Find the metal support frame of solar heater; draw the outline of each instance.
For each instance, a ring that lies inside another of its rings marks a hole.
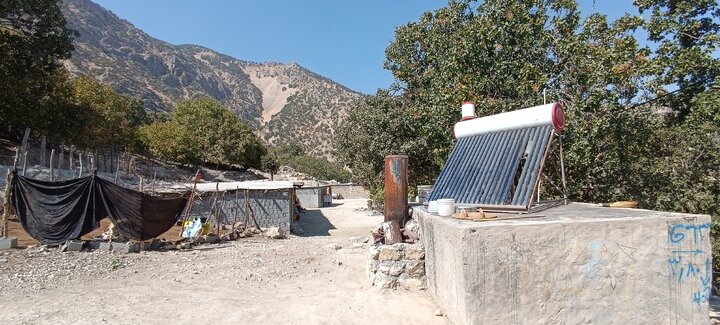
[[[568,204],[567,191],[567,185],[565,167],[562,143],[562,134],[558,134],[554,129],[544,155],[533,192],[533,197],[537,192],[539,198],[540,185],[540,181],[546,160],[552,150],[551,146],[554,138],[558,140],[558,146],[561,172],[562,190],[562,199],[548,200],[544,201],[540,200],[533,202],[531,198],[526,210],[526,211],[532,213],[558,206]]]
[[[476,205],[471,205],[489,212],[501,212],[526,213],[533,213],[554,207],[568,204],[567,193],[567,186],[564,159],[562,148],[562,135],[553,130],[551,134],[541,160],[531,197],[527,205],[486,205],[482,204]],[[540,181],[545,164],[551,150],[552,141],[557,138],[558,140],[558,147],[560,159],[562,182],[562,190],[563,198],[554,200],[536,201],[532,199],[540,189]]]

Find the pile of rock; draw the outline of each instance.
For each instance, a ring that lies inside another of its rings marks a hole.
[[[391,245],[371,245],[369,248],[368,260],[366,270],[367,274],[372,280],[372,285],[384,288],[390,288],[394,289],[399,287],[408,290],[422,290],[426,289],[425,269],[425,250],[421,243],[412,244],[404,243],[398,243]]]

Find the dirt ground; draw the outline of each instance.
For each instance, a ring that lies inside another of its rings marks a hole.
[[[357,209],[365,205],[366,200],[340,200],[332,207],[309,210],[300,222],[306,234],[281,240],[252,237],[215,245],[204,245],[192,250],[133,254],[119,254],[99,252],[63,253],[41,247],[0,251],[0,324],[109,324],[226,323],[321,324],[447,324],[448,319],[434,315],[437,308],[424,291],[417,292],[382,290],[372,286],[364,271],[368,246],[354,247],[351,241],[352,236],[367,236],[382,218]],[[334,242],[343,248],[336,250],[324,247]]]

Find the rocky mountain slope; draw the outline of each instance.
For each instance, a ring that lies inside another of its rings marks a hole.
[[[239,60],[203,47],[194,45],[174,45],[155,39],[102,7],[88,0],[65,0],[62,7],[70,27],[78,32],[75,42],[75,51],[71,59],[66,62],[67,69],[74,75],[87,74],[115,87],[119,92],[141,97],[148,111],[160,113],[170,111],[178,101],[203,95],[207,95],[220,101],[244,120],[262,137],[270,144],[297,142],[310,154],[331,156],[331,142],[335,128],[347,114],[348,103],[361,95],[331,80],[311,72],[297,64],[267,63],[257,63]]]

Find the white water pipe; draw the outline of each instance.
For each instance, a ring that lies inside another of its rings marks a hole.
[[[455,124],[454,133],[456,138],[460,138],[496,132],[526,128],[544,125],[552,125],[559,133],[564,126],[564,113],[562,107],[559,103],[552,103],[550,104],[542,105],[483,117],[459,122]]]

